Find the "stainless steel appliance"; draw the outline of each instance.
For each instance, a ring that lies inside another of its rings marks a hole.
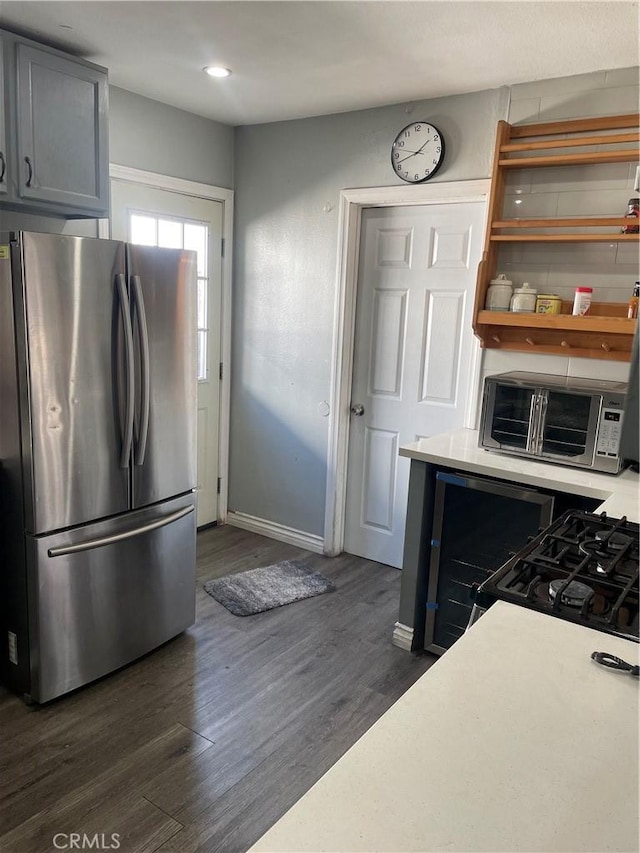
[[[634,470],[639,470],[640,460],[640,406],[639,402],[640,390],[640,328],[636,327],[631,356],[627,395],[621,431],[620,446],[620,452],[624,459],[630,463]]]
[[[44,703],[126,664],[188,628],[195,619],[196,274],[194,253],[124,244],[116,241],[23,232],[0,233],[0,442],[2,510],[2,675],[7,684],[30,700]]]
[[[479,442],[485,449],[616,474],[621,470],[623,461],[619,451],[622,418],[627,388],[627,383],[584,379],[526,372],[511,372],[490,376],[485,379]]]
[[[497,599],[527,607],[607,633],[638,642],[640,626],[639,603],[639,525],[624,518],[617,518],[570,509],[543,531],[479,586],[474,594],[475,602],[470,625]]]

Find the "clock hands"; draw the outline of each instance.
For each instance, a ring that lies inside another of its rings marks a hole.
[[[422,153],[422,152],[423,151],[419,150],[414,152],[410,152],[408,156],[396,161],[398,164],[403,162],[407,159],[410,159],[411,157]],[[408,149],[403,149],[406,150]]]

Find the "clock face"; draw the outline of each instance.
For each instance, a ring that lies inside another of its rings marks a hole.
[[[402,180],[412,183],[417,183],[425,181],[433,177],[439,168],[443,160],[445,151],[445,144],[441,132],[434,126],[426,122],[414,122],[403,129],[397,136],[392,146],[391,153],[391,160],[394,171]]]

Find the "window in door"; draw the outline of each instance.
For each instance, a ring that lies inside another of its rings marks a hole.
[[[207,249],[209,236],[207,225],[200,222],[178,218],[158,217],[144,213],[131,211],[129,215],[129,240],[135,244],[168,248],[182,248],[195,251],[197,255],[197,362],[198,380],[203,383],[208,377],[208,264]]]

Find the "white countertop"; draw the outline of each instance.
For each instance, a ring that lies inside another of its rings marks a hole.
[[[425,675],[420,678],[300,800],[250,850],[276,853],[318,851],[501,851],[639,851],[639,680],[599,666],[589,659],[594,650],[610,652],[637,664],[639,645],[541,613],[498,601]]]
[[[463,429],[454,432],[430,437],[400,447],[400,455],[422,461],[454,467],[464,471],[503,479],[519,483],[602,499],[603,503],[598,509],[614,517],[626,516],[631,521],[640,522],[640,476],[628,469],[617,475],[606,474],[583,469],[537,461],[483,449],[478,446],[478,431]]]

